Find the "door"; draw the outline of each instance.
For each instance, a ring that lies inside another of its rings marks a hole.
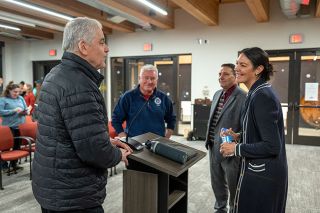
[[[33,77],[34,81],[39,80],[43,80],[48,73],[49,73],[51,69],[60,63],[60,60],[53,60],[51,61],[33,61]]]
[[[296,69],[301,71],[295,73],[296,85],[296,95],[293,102],[294,118],[293,138],[297,141],[298,144],[315,145],[320,146],[320,89],[319,85],[320,79],[320,51],[313,50],[307,51],[297,52],[297,60]]]
[[[292,143],[292,128],[293,122],[292,118],[293,108],[292,106],[293,98],[292,96],[294,95],[292,91],[293,85],[289,85],[289,82],[292,82],[293,75],[290,75],[290,71],[293,70],[293,65],[294,57],[294,53],[283,52],[285,53],[269,53],[269,58],[270,62],[273,66],[274,70],[274,74],[271,78],[269,83],[271,83],[273,87],[276,91],[280,101],[282,107],[284,123],[285,131],[286,143]]]
[[[274,68],[275,73],[270,82],[278,94],[282,106],[285,129],[286,143],[310,145],[320,145],[320,111],[319,104],[320,58],[317,54],[317,49],[311,49],[309,50],[291,50],[269,51],[270,61]]]

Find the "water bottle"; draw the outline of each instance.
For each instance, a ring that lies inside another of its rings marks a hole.
[[[234,138],[230,135],[225,135],[225,133],[227,130],[227,128],[221,128],[220,134],[222,141],[222,143],[227,142],[227,143],[231,143],[233,139]]]

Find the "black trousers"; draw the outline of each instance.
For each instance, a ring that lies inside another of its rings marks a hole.
[[[78,210],[62,211],[54,211],[46,209],[41,207],[42,213],[104,213],[104,210],[102,206],[101,205],[99,206],[86,209]]]
[[[21,148],[20,149],[21,143],[21,139],[14,139],[14,143],[13,150],[20,150]],[[18,128],[11,128],[10,126],[10,129],[12,133],[13,137],[18,137],[20,136],[20,132]],[[13,160],[15,161],[11,161],[11,163],[12,167],[16,167],[17,161],[18,160]]]
[[[21,139],[14,139],[14,143],[13,150],[19,150],[21,145]],[[20,136],[20,132],[18,128],[17,129],[15,128],[11,128],[10,126],[10,129],[12,133],[13,137],[18,137]]]

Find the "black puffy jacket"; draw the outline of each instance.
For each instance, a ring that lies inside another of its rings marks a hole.
[[[121,151],[110,143],[107,125],[108,120],[104,100],[98,88],[103,78],[89,63],[73,53],[65,52],[62,58],[61,64],[54,67],[46,77],[41,88],[37,114],[38,118],[38,129],[36,147],[33,163],[33,174],[32,187],[35,198],[40,204],[44,208],[57,211],[62,211],[94,207],[103,204],[106,195],[107,173],[107,169],[119,163],[121,159]]]

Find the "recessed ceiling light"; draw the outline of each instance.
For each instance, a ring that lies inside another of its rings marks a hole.
[[[10,26],[8,25],[0,24],[0,28],[3,28],[17,31],[21,31],[21,29],[17,27]]]
[[[33,27],[37,26],[36,25],[31,23],[19,20],[14,19],[12,18],[1,16],[1,13],[0,16],[0,20],[9,21],[7,22],[12,22],[23,25]]]
[[[165,10],[161,8],[146,0],[136,0],[139,2],[147,6],[163,15],[167,15],[168,14],[166,10],[165,12]]]

